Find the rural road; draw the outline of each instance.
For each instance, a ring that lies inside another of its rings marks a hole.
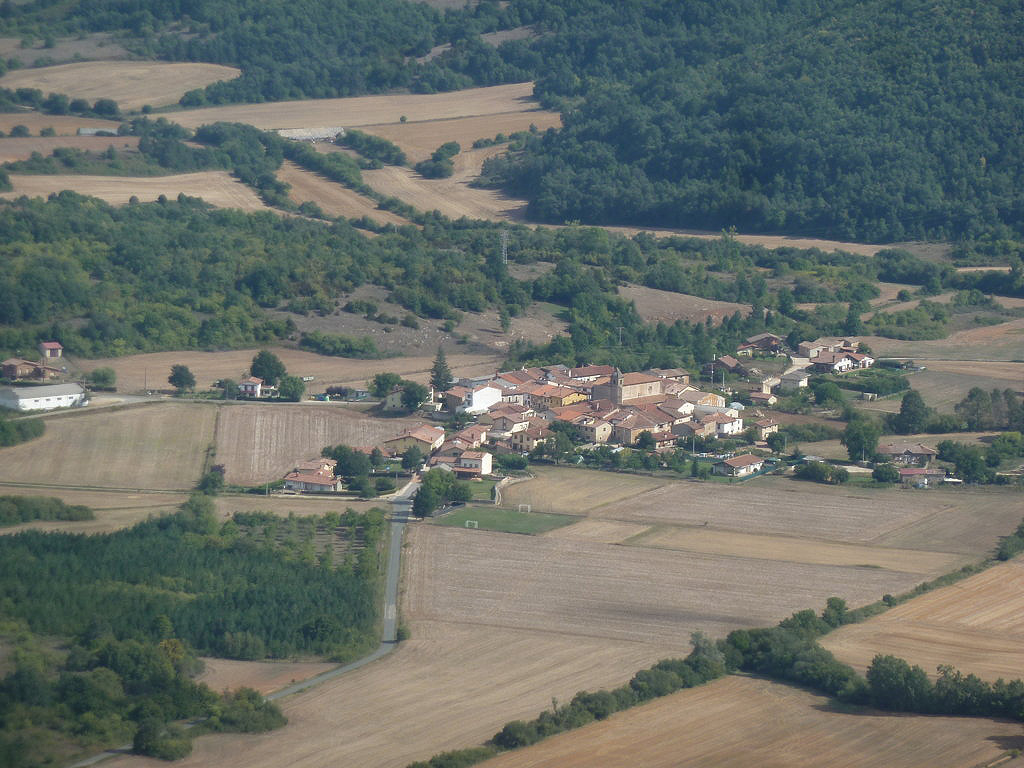
[[[267,700],[274,700],[298,693],[368,664],[392,652],[397,645],[397,616],[398,594],[401,565],[401,555],[405,526],[411,513],[412,499],[420,484],[413,480],[391,498],[392,516],[389,528],[389,546],[385,584],[384,605],[382,615],[381,643],[372,653],[357,660],[308,679],[290,685],[268,695]],[[132,746],[127,744],[103,752],[72,764],[67,768],[86,768],[109,758],[131,752]]]

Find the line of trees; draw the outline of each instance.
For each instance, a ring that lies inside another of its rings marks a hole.
[[[94,520],[94,513],[89,507],[82,505],[68,505],[60,499],[53,497],[27,496],[0,496],[0,526],[7,526],[37,520]]]

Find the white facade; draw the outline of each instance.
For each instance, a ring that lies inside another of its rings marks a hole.
[[[71,407],[83,405],[88,401],[85,390],[79,384],[61,384],[36,387],[15,387],[0,389],[0,406],[19,411],[53,410],[58,408]]]
[[[502,402],[503,396],[503,390],[498,386],[491,384],[487,384],[475,388],[466,394],[462,405],[457,408],[457,412],[469,414],[479,414],[485,412],[498,403]]]

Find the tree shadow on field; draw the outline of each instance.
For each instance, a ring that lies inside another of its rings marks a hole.
[[[986,740],[990,742],[1003,751],[1013,751],[1024,752],[1024,735],[997,735],[988,737]]]

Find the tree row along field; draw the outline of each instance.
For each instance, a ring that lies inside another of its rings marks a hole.
[[[1021,677],[1024,666],[1024,562],[1014,560],[986,570],[952,586],[931,592],[894,608],[863,623],[848,625],[824,637],[821,644],[843,661],[864,671],[876,653],[894,654],[920,666],[933,676],[939,664],[949,664],[990,681],[1001,677],[1007,680]]]
[[[86,373],[100,367],[109,367],[115,370],[119,392],[130,392],[171,388],[166,379],[172,366],[179,363],[188,366],[196,377],[198,389],[210,388],[217,379],[230,378],[236,380],[246,377],[252,360],[258,349],[209,352],[192,350],[186,351],[151,353],[92,360],[74,360],[75,365]],[[421,382],[427,381],[434,353],[376,361],[324,356],[302,350],[280,347],[270,347],[294,376],[314,376],[314,381],[306,386],[311,391],[334,384],[363,385],[377,373],[385,370],[395,372],[403,377]],[[500,361],[497,355],[463,354],[448,354],[449,364],[455,374],[469,376],[493,371]]]
[[[939,765],[949,768],[972,768],[989,764],[1010,750],[1024,746],[1018,723],[976,718],[901,716],[866,709],[850,712],[834,709],[827,698],[793,687],[753,678],[731,676],[651,702],[523,749],[501,755],[480,765],[490,768],[580,768],[599,764],[604,768],[672,768],[714,766],[721,768],[744,768],[754,764],[768,768],[816,768],[824,764],[834,768],[928,768]],[[1024,761],[1017,759],[998,765],[1019,767]]]

